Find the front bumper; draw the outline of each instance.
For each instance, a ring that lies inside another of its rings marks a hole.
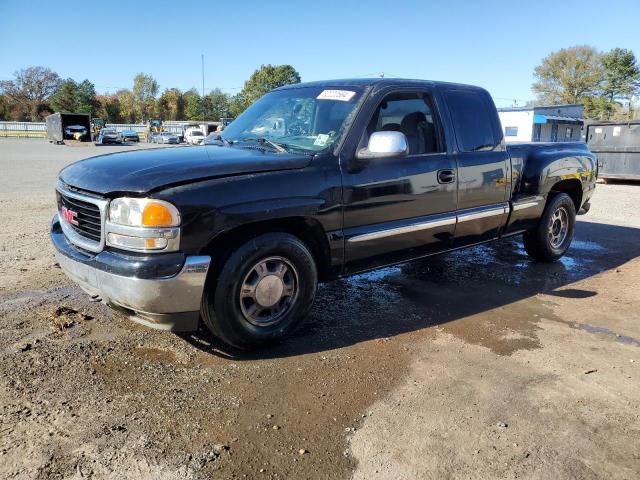
[[[211,260],[210,256],[186,256],[179,254],[136,256],[121,255],[107,251],[94,254],[79,249],[69,242],[62,231],[57,214],[53,219],[50,235],[55,251],[56,258],[62,270],[87,293],[115,308],[123,309],[132,314],[132,320],[154,328],[173,331],[194,331],[198,326],[201,300],[208,269]]]

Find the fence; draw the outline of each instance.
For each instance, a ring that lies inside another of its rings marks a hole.
[[[2,121],[0,124],[0,137],[21,137],[46,138],[46,124],[43,122],[6,122]],[[138,132],[143,139],[145,136],[146,124],[108,124],[105,126],[114,128],[119,132],[126,130],[132,130]],[[195,122],[181,121],[168,121],[163,123],[165,131],[167,131],[178,135],[182,135],[182,126]],[[216,124],[219,122],[207,122]]]
[[[0,137],[29,137],[42,138],[46,137],[46,124],[43,122],[0,122]]]

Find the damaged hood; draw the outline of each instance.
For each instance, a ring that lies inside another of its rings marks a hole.
[[[108,154],[90,158],[71,164],[60,172],[60,179],[68,185],[84,190],[104,194],[116,192],[146,193],[170,185],[234,175],[303,168],[311,162],[311,156],[270,152],[263,149],[234,147],[204,146],[202,147],[167,148],[150,149]]]

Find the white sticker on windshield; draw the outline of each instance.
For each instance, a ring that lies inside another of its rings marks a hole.
[[[316,146],[325,146],[327,143],[330,137],[328,134],[319,134],[314,142],[315,147]]]
[[[344,90],[323,90],[317,97],[318,100],[334,100],[347,102],[351,100],[355,96],[356,92],[352,91]]]

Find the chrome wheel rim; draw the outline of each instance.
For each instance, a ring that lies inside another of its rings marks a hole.
[[[557,248],[561,246],[565,240],[568,234],[569,218],[568,211],[563,207],[559,207],[552,215],[549,223],[548,236],[550,244],[553,248]]]
[[[240,288],[239,299],[241,310],[246,320],[253,325],[260,327],[272,326],[281,320],[291,308],[297,298],[299,287],[298,275],[297,271],[291,262],[285,258],[273,256],[261,260],[252,267],[244,278]]]

